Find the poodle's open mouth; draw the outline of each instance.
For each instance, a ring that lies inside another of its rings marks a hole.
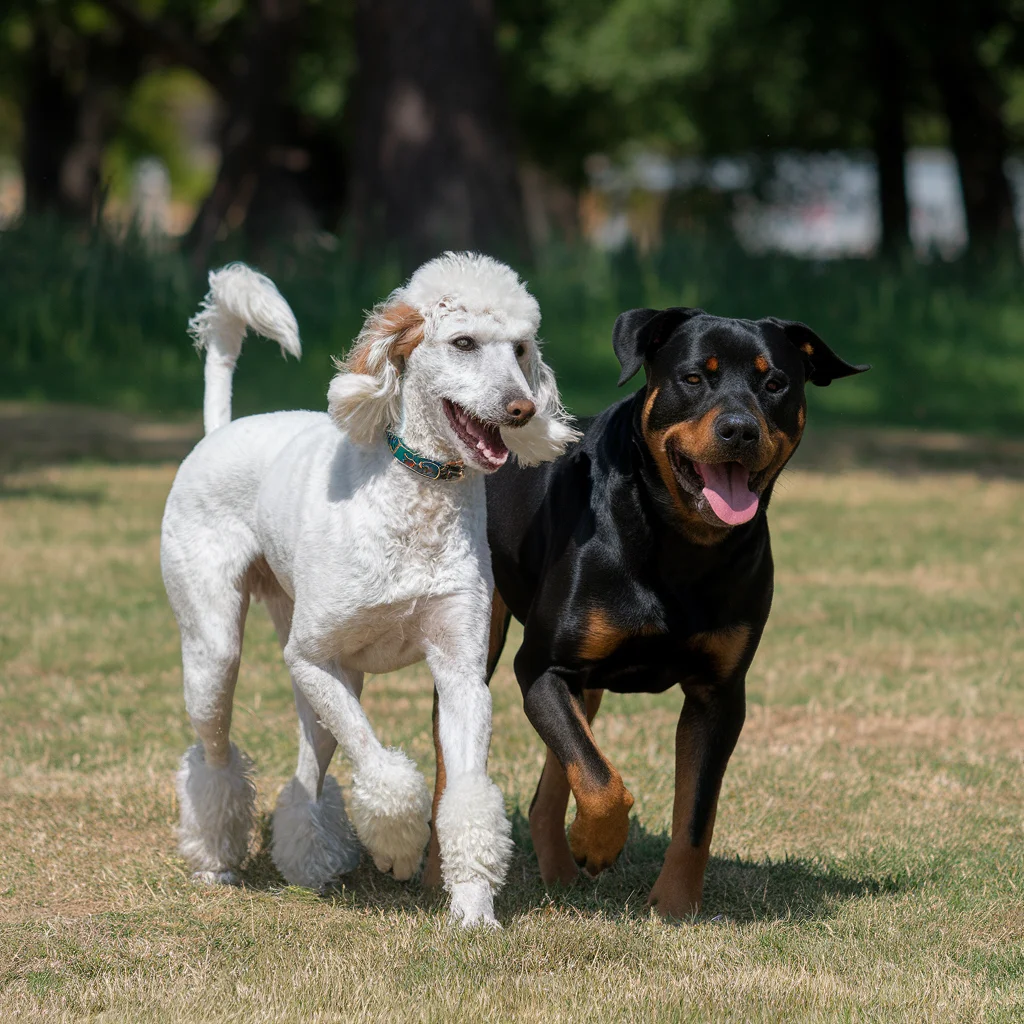
[[[457,436],[471,458],[483,469],[490,471],[500,468],[507,460],[509,451],[502,439],[497,425],[484,422],[474,417],[460,406],[445,398],[443,404],[447,416]]]
[[[688,458],[677,450],[669,450],[669,458],[674,473],[681,486],[701,502],[703,501],[715,518],[724,525],[735,526],[745,523],[754,517],[759,507],[759,494],[752,488],[748,469],[738,462],[702,463]]]

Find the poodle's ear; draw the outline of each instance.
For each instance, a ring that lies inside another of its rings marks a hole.
[[[519,463],[528,466],[552,460],[563,454],[567,446],[580,438],[581,433],[571,425],[572,419],[562,405],[553,371],[542,359],[538,341],[532,344],[526,374],[536,407],[536,412],[529,422],[522,427],[501,429],[502,438]]]
[[[371,310],[345,361],[335,361],[339,371],[332,381],[328,393],[329,412],[336,425],[357,443],[370,444],[379,439],[386,427],[398,420],[400,412],[400,376],[408,356],[423,339],[424,318],[417,310],[405,302],[390,299]]]

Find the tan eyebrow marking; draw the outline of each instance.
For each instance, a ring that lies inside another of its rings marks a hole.
[[[716,356],[711,356],[706,361],[705,365],[708,370],[713,372],[718,370],[719,366],[719,362]]]
[[[768,372],[769,367],[768,362],[763,355],[758,355],[755,360],[755,367],[762,373]]]
[[[814,349],[813,345],[809,342],[805,342],[801,347],[802,351],[809,356],[812,356],[814,353]]]

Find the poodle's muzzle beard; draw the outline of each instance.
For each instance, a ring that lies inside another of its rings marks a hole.
[[[488,473],[497,471],[507,460],[510,451],[500,435],[500,425],[486,422],[475,417],[460,405],[448,399],[443,399],[443,406],[448,419],[457,438],[467,457],[479,468]]]

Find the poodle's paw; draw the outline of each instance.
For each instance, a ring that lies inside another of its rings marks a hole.
[[[346,815],[342,793],[336,780],[328,775],[324,780],[319,800],[310,800],[306,790],[296,777],[281,790],[274,812],[271,854],[273,862],[289,884],[321,889],[337,876],[354,870],[359,864],[361,853],[359,843]]]
[[[194,871],[191,877],[193,882],[208,886],[215,886],[219,885],[236,886],[240,884],[239,876],[233,871]]]
[[[353,778],[351,801],[351,818],[360,841],[370,854],[377,868],[383,872],[391,871],[396,879],[407,880],[418,870],[430,832],[431,799],[424,778],[410,759],[399,750],[388,749],[382,758],[358,769]]]
[[[493,889],[486,881],[473,881],[453,884],[450,888],[451,897],[450,916],[452,920],[467,929],[477,927],[500,930],[502,925],[495,918],[493,904]]]
[[[232,743],[227,766],[207,765],[203,744],[197,743],[184,754],[176,778],[176,788],[180,810],[179,847],[184,858],[197,875],[233,875],[248,854],[249,840],[255,817],[255,790],[252,761]]]

